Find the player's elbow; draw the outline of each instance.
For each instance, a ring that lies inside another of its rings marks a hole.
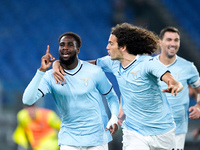
[[[35,102],[31,102],[33,101],[29,99],[26,95],[25,93],[22,98],[22,100],[23,104],[27,105],[31,105]]]

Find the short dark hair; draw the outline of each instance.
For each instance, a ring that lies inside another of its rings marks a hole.
[[[63,36],[70,36],[74,37],[77,43],[77,47],[80,48],[82,43],[80,36],[78,34],[71,32],[67,32],[63,33],[63,34],[59,36],[58,40],[59,44],[61,39]]]
[[[121,23],[123,24],[118,24],[114,27],[111,30],[111,34],[115,35],[117,38],[118,45],[119,47],[126,46],[127,50],[128,53],[131,54],[135,55],[140,54],[152,54],[157,50],[159,49],[159,40],[158,36],[151,31],[148,31],[148,30],[141,27],[130,25],[132,24],[126,23]]]
[[[178,33],[179,37],[180,35],[180,33],[178,29],[174,27],[170,26],[163,28],[160,32],[159,38],[162,40],[164,36],[165,33],[167,32],[171,32]]]

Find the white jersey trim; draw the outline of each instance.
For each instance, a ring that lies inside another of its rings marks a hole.
[[[200,78],[197,78],[199,79],[195,82],[191,84],[190,84],[192,88],[196,88],[200,86]]]

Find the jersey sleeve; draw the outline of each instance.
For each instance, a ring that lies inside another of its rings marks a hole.
[[[25,90],[23,94],[22,100],[24,104],[31,105],[46,94],[48,90],[47,86],[44,86],[46,81],[44,77],[45,73],[41,71],[37,70],[36,74],[35,75]]]
[[[200,86],[200,81],[199,74],[196,67],[195,67],[193,63],[192,62],[191,67],[186,68],[190,70],[188,71],[189,75],[187,75],[191,77],[188,79],[188,83],[192,86],[190,87],[196,88]]]
[[[102,68],[104,72],[112,72],[112,67],[111,69],[113,61],[110,59],[110,56],[107,56],[97,59],[96,64],[97,65]]]
[[[101,94],[107,99],[108,105],[112,115],[114,115],[118,116],[119,110],[119,101],[117,95],[114,90],[111,83],[110,82],[103,71],[102,72],[101,68],[98,74],[98,78],[97,87]]]
[[[157,58],[153,57],[149,59],[146,64],[146,72],[149,74],[151,74],[158,78],[162,81],[162,77],[166,72],[170,72],[165,65],[164,65],[160,62],[159,62]]]

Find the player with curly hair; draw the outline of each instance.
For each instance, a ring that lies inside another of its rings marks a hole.
[[[160,149],[165,150],[169,150],[173,148],[175,143],[175,125],[170,106],[164,93],[162,92],[168,92],[175,96],[181,91],[183,87],[181,83],[175,80],[167,68],[154,57],[150,56],[152,54],[158,49],[159,43],[159,38],[154,33],[143,28],[131,25],[132,24],[124,23],[123,24],[119,24],[112,28],[107,47],[109,56],[106,56],[90,62],[99,66],[106,72],[109,72],[114,74],[117,80],[121,94],[122,100],[121,104],[122,104],[119,117],[121,117],[125,113],[126,117],[122,124],[123,132],[123,150],[136,150],[140,149],[151,150],[155,150]],[[57,82],[64,81],[62,76],[64,73],[57,63],[54,63],[54,76]],[[168,85],[166,89],[162,90],[159,84],[159,81],[163,81]]]

